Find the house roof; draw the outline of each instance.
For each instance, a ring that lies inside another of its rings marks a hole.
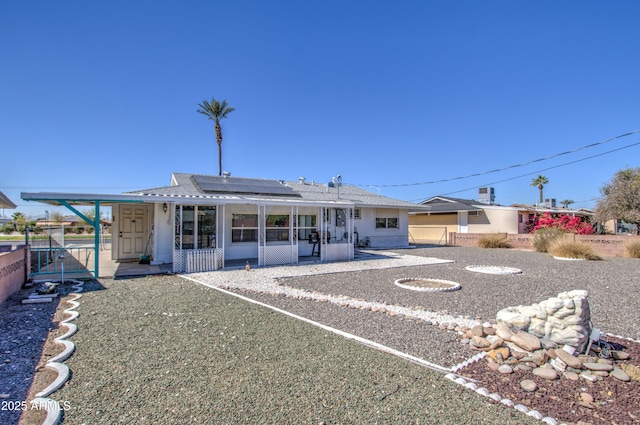
[[[454,213],[466,211],[479,211],[485,209],[499,209],[508,210],[527,211],[537,213],[547,212],[552,213],[566,214],[589,215],[593,213],[582,209],[578,210],[572,210],[564,208],[550,208],[531,205],[519,204],[514,204],[507,206],[485,204],[475,200],[471,200],[442,196],[436,196],[422,202],[422,205],[430,208],[422,212],[435,213]]]
[[[303,179],[296,181],[273,180],[181,173],[173,173],[169,185],[155,188],[143,189],[122,194],[89,194],[67,193],[21,193],[22,199],[36,201],[53,205],[89,205],[98,201],[105,206],[125,202],[151,203],[164,202],[174,202],[182,204],[207,203],[263,203],[290,205],[337,206],[345,206],[404,209],[410,211],[424,211],[427,207],[410,202],[378,195],[356,186],[348,185],[323,184],[314,182],[307,182]]]
[[[482,209],[477,201],[441,196],[436,196],[424,201],[420,204],[429,208],[424,212],[435,213],[451,213],[463,211],[478,211]]]
[[[5,194],[0,191],[0,208],[14,209],[18,206],[12,202]]]
[[[356,206],[398,208],[417,210],[423,210],[418,204],[378,195],[353,185],[343,185],[339,186],[303,181],[290,181],[246,178],[226,176],[217,176],[182,173],[172,173],[170,186],[146,189],[128,193],[149,196],[210,199],[233,201],[243,201],[286,202],[321,204],[355,204]]]

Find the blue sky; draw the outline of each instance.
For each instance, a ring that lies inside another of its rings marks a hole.
[[[117,1],[104,2],[6,1],[0,7],[1,94],[0,111],[1,168],[0,187],[27,215],[37,216],[50,207],[20,200],[20,192],[53,191],[91,193],[114,193],[167,185],[172,172],[218,174],[213,123],[196,112],[198,102],[225,98],[236,110],[223,121],[223,168],[234,176],[326,182],[340,173],[345,183],[360,185],[383,195],[416,202],[441,194],[476,200],[479,186],[494,186],[498,204],[536,203],[539,191],[529,184],[539,173],[549,178],[544,197],[575,200],[574,208],[593,208],[601,187],[621,168],[640,166],[640,132],[589,148],[495,173],[486,172],[549,157],[640,129],[640,86],[639,82],[640,4],[636,1],[385,1]]]

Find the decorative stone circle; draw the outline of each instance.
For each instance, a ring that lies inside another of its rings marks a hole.
[[[395,280],[394,284],[402,288],[416,291],[429,292],[448,292],[458,290],[462,287],[460,284],[456,282],[446,280],[426,278],[404,278]]]
[[[584,258],[574,258],[568,257],[554,256],[553,258],[558,260],[573,261],[586,261],[586,259]]]
[[[471,265],[466,267],[466,270],[476,272],[490,274],[504,275],[513,274],[519,274],[523,272],[520,269],[516,268],[500,266],[476,265]]]

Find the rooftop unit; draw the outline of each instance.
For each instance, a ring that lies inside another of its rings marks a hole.
[[[493,205],[495,201],[495,195],[494,188],[492,187],[480,187],[479,189],[478,196],[478,200],[479,202],[484,204]]]

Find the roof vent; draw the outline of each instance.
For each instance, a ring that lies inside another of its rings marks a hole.
[[[227,171],[224,171],[222,174],[223,177],[226,178],[230,177],[231,175],[231,173]]]
[[[300,184],[304,184],[306,182],[306,178],[304,177],[299,177],[299,182]]]

